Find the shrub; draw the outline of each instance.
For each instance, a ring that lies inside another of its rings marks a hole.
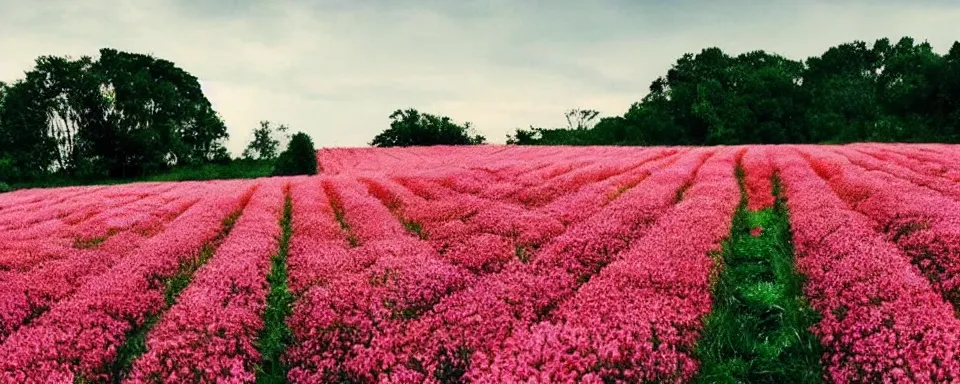
[[[318,169],[316,154],[312,140],[307,134],[299,132],[292,136],[286,150],[280,154],[275,163],[272,175],[277,176],[298,175],[305,174],[312,175],[317,173]]]

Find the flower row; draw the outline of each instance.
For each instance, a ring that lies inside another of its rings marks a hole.
[[[117,356],[117,350],[123,345],[127,334],[144,323],[149,316],[159,314],[165,306],[165,280],[175,274],[181,264],[198,255],[201,249],[221,233],[221,222],[231,213],[241,208],[249,196],[249,184],[242,182],[221,182],[211,187],[210,194],[215,197],[205,201],[183,216],[164,231],[141,244],[137,257],[125,258],[98,278],[86,281],[72,296],[52,306],[50,310],[8,337],[0,347],[0,382],[72,382],[79,376],[88,379],[106,378],[110,376],[109,366]]]
[[[271,255],[277,253],[281,231],[280,224],[286,180],[272,179],[261,183],[228,236],[209,261],[196,272],[190,285],[180,294],[175,305],[163,314],[159,322],[147,336],[147,352],[134,363],[129,382],[177,382],[200,381],[252,382],[255,378],[255,367],[260,357],[255,345],[257,337],[264,327],[262,318],[266,303],[266,293],[269,288],[266,279],[271,263]]]
[[[820,339],[824,349],[823,361],[827,378],[835,382],[950,382],[960,379],[960,355],[955,354],[959,347],[960,322],[954,316],[953,309],[938,295],[898,249],[873,230],[869,219],[849,209],[802,157],[791,149],[784,149],[773,155],[783,179],[794,237],[798,271],[807,277],[805,292],[811,304],[824,317],[812,330]]]
[[[549,257],[535,256],[529,264],[511,263],[503,271],[475,280],[466,272],[437,261],[433,255],[422,250],[405,252],[396,258],[380,258],[372,267],[350,277],[334,279],[324,286],[313,288],[302,297],[290,325],[300,341],[289,355],[292,366],[290,379],[295,382],[327,381],[345,377],[363,381],[389,381],[412,382],[435,379],[437,375],[452,375],[469,367],[475,357],[498,350],[503,340],[514,331],[544,316],[564,298],[574,294],[580,277],[568,272],[563,263],[549,264]],[[578,256],[578,250],[592,245],[580,242],[584,235],[591,237],[597,257],[583,260],[587,270],[596,271],[605,263],[603,257],[615,258],[619,247],[625,248],[622,236],[637,236],[652,224],[665,206],[671,206],[678,191],[711,153],[700,151],[684,157],[676,166],[662,170],[622,196],[574,233],[556,239],[569,245],[547,245],[543,252],[563,253],[567,256]],[[594,223],[619,220],[622,227],[605,232],[590,231]],[[394,298],[389,298],[395,292],[404,292]]]
[[[874,221],[874,228],[885,234],[887,239],[896,243],[917,267],[928,277],[939,292],[960,308],[960,205],[954,200],[936,191],[922,187],[884,172],[867,172],[850,162],[843,156],[823,150],[809,150],[805,152],[814,168],[849,206]]]

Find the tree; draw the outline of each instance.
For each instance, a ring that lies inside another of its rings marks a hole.
[[[29,76],[25,79],[17,81],[3,91],[2,106],[0,110],[0,180],[11,182],[22,181],[40,177],[48,173],[56,155],[57,142],[47,133],[47,114],[37,76]]]
[[[273,175],[276,176],[299,175],[312,175],[317,173],[318,169],[318,162],[314,145],[310,137],[306,134],[302,132],[298,132],[291,137],[286,150],[279,155],[274,166]]]
[[[229,157],[223,142],[227,137],[226,127],[203,95],[196,78],[168,61],[145,55],[102,49],[97,60],[85,56],[75,60],[68,57],[44,56],[38,57],[34,68],[26,72],[26,77],[4,91],[5,106],[0,107],[0,148],[7,173],[19,178],[36,178],[55,172],[70,177],[120,177],[142,175],[176,165],[204,163]]]
[[[520,128],[517,128],[514,135],[507,134],[506,144],[524,145],[528,145],[537,144],[542,138],[540,134],[537,129],[531,126],[529,130]]]
[[[589,110],[574,108],[565,113],[566,120],[567,120],[569,129],[588,129],[593,127],[593,120],[597,118],[599,114],[599,112],[595,110]]]
[[[380,147],[407,146],[454,145],[469,145],[482,144],[486,141],[485,137],[473,133],[470,122],[460,125],[456,124],[448,117],[421,113],[415,109],[397,110],[390,115],[391,123],[389,128],[379,134],[371,141],[370,145]]]
[[[132,174],[141,174],[174,165],[203,163],[211,160],[222,153],[222,141],[228,137],[225,126],[201,91],[198,79],[168,61],[146,55],[103,49],[96,67],[104,97],[103,123],[96,125],[102,131],[91,134],[93,156],[100,158],[112,176],[126,176]]]
[[[937,77],[940,81],[937,91],[936,103],[933,107],[932,123],[948,131],[954,142],[960,141],[960,42],[954,42],[948,53],[944,58],[944,62]]]
[[[874,49],[869,48],[865,42],[859,41],[842,44],[830,48],[819,57],[812,57],[807,60],[802,87],[810,98],[809,106],[805,112],[805,120],[811,141],[818,142],[844,142],[864,139],[881,118],[882,112],[878,97],[876,81],[878,72],[883,68],[876,51],[885,50],[886,40],[878,41]]]
[[[274,137],[279,133],[282,134],[288,130],[287,126],[282,124],[274,128],[269,121],[260,121],[260,127],[253,131],[254,137],[243,152],[242,156],[246,159],[262,159],[271,160],[276,158],[278,149],[280,145],[280,140]]]

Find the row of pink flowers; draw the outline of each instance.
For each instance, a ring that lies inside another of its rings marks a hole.
[[[469,227],[461,220],[471,211],[463,206],[439,203],[447,200],[434,200],[428,201],[414,194],[408,189],[385,177],[365,177],[360,180],[367,185],[369,193],[375,197],[401,220],[406,220],[420,226],[421,236],[428,236],[429,242],[435,250],[441,252],[446,261],[466,268],[475,273],[480,273],[496,271],[504,264],[516,257],[514,240],[508,237],[487,233],[469,233]],[[423,213],[430,211],[416,219],[412,212]],[[481,209],[482,204],[475,200],[475,209]],[[435,217],[435,221],[424,221]],[[433,223],[440,223],[436,227]]]
[[[557,198],[578,190],[586,185],[596,183],[624,173],[639,167],[648,162],[665,157],[677,151],[645,151],[646,156],[636,159],[631,159],[596,161],[580,164],[570,172],[548,179],[538,185],[526,186],[509,198],[527,207],[543,207]]]
[[[652,153],[648,162],[623,173],[585,187],[576,183],[566,185],[572,189],[560,200],[532,211],[512,204],[463,195],[422,179],[402,180],[413,186],[415,193],[385,177],[364,179],[371,192],[406,220],[417,223],[422,226],[430,241],[446,260],[479,273],[498,272],[506,263],[517,258],[517,248],[525,255],[531,254],[540,246],[564,231],[564,227],[589,215],[601,208],[619,193],[635,185],[653,170],[664,167],[676,159],[663,159],[664,154]],[[573,172],[570,176],[575,179],[584,175]],[[568,217],[567,222],[557,222],[558,217]]]
[[[514,169],[507,175],[542,181],[546,187],[541,190],[550,191],[550,199],[539,201],[536,205],[546,205],[533,211],[510,203],[510,198],[505,202],[462,194],[467,192],[483,196],[486,189],[502,187],[485,185],[481,182],[469,182],[456,177],[457,186],[443,185],[456,178],[449,176],[407,177],[398,179],[415,197],[393,191],[405,207],[403,215],[408,220],[421,224],[436,248],[445,254],[448,249],[453,259],[463,259],[461,251],[476,243],[496,244],[497,253],[504,261],[514,257],[499,250],[507,250],[510,239],[527,255],[563,231],[565,227],[590,215],[624,190],[628,189],[648,175],[650,170],[669,165],[670,160],[662,158],[678,151],[651,149],[646,151],[636,151],[642,154],[618,159],[622,163],[630,164],[631,158],[639,159],[625,173],[621,167],[615,176],[607,173],[610,168],[610,158],[600,158],[596,168],[578,169],[570,166],[556,167],[542,166],[525,173],[522,168]],[[525,186],[522,181],[501,182],[511,189],[523,191]],[[503,265],[484,266],[483,271],[497,271]],[[468,265],[478,266],[474,257],[466,257]],[[607,179],[584,186],[598,177]],[[564,149],[566,153],[575,152]]]
[[[264,325],[262,317],[266,304],[266,293],[269,288],[266,278],[271,266],[271,256],[277,252],[281,229],[279,225],[287,180],[275,178],[261,182],[235,226],[210,260],[196,272],[191,283],[177,299],[177,303],[164,313],[156,327],[149,333],[146,344],[149,351],[135,362],[128,382],[253,382],[256,376],[255,367],[261,358],[254,344]]]
[[[344,370],[343,362],[349,360],[356,364],[369,358],[364,352],[365,342],[377,334],[390,333],[404,324],[408,318],[415,317],[429,309],[441,298],[464,287],[471,275],[463,270],[442,262],[430,246],[407,233],[385,205],[354,180],[336,177],[318,182],[310,180],[292,187],[294,228],[289,259],[290,285],[294,292],[303,292],[288,323],[298,342],[287,351],[286,358],[291,365],[290,380],[297,382],[325,382],[333,380]],[[358,247],[348,248],[339,229],[329,225],[334,220],[328,197],[344,209],[344,218],[359,241]]]
[[[139,233],[125,231],[126,227],[135,225],[152,233],[159,233],[168,217],[167,212],[179,215],[192,206],[196,198],[185,194],[181,199],[172,201],[164,205],[140,222],[124,221],[124,226],[112,227],[119,232],[95,249],[70,249],[68,254],[61,258],[47,261],[28,271],[14,274],[0,281],[0,343],[29,318],[43,312],[52,305],[72,293],[88,279],[96,277],[124,258],[132,254],[144,239]],[[185,192],[194,193],[197,191],[188,188]],[[148,208],[156,204],[145,204]]]
[[[378,257],[370,267],[355,273],[342,273],[327,285],[312,287],[301,297],[288,323],[298,342],[287,351],[286,357],[291,366],[289,380],[299,383],[332,382],[343,376],[348,376],[356,380],[375,381],[376,375],[386,367],[396,363],[388,356],[378,355],[375,343],[388,342],[390,338],[402,336],[409,320],[421,316],[444,297],[465,287],[473,276],[463,270],[440,261],[425,248],[401,244],[406,240],[398,240],[396,247],[405,251],[392,256],[388,253]]]
[[[572,192],[577,191],[587,185],[594,185],[605,180],[634,171],[654,161],[659,160],[679,152],[677,149],[652,149],[641,152],[634,158],[619,159],[617,158],[593,159],[582,166],[578,166],[574,171],[546,180],[541,183],[522,189],[512,198],[528,207],[542,207],[552,202],[561,196],[569,196]]]
[[[779,149],[774,156],[784,182],[799,272],[806,276],[805,292],[810,303],[824,318],[812,329],[820,339],[824,349],[823,361],[827,378],[834,382],[952,382],[960,379],[960,356],[956,352],[960,346],[960,321],[954,317],[953,309],[933,290],[928,282],[897,248],[873,230],[869,219],[851,210],[814,171],[807,162],[790,148]],[[804,148],[805,152],[814,154],[824,149]]]
[[[349,229],[361,244],[365,242],[392,239],[406,235],[406,231],[401,224],[379,200],[370,197],[365,186],[355,179],[342,177],[334,177],[324,180],[324,187],[331,200],[331,204],[343,207],[346,222],[348,223]]]
[[[151,193],[145,192],[140,194],[141,198],[128,204],[108,208],[92,216],[83,222],[69,228],[69,236],[82,240],[101,238],[107,238],[117,233],[125,231],[133,231],[143,234],[148,234],[155,229],[155,223],[175,218],[199,200],[198,196],[202,195],[205,188],[203,184],[187,182],[172,189],[157,193]]]
[[[635,151],[628,156],[614,157],[565,149],[558,152],[563,155],[556,161],[545,161],[545,159],[533,159],[529,162],[512,161],[503,167],[483,167],[484,172],[478,172],[474,169],[449,170],[411,175],[434,181],[455,192],[471,194],[486,199],[520,203],[526,206],[542,206],[556,197],[577,189],[587,183],[603,179],[626,171],[644,162],[676,152],[676,149],[653,148]]]
[[[922,173],[914,170],[915,164],[911,161],[895,154],[884,153],[876,155],[850,148],[836,148],[832,150],[843,156],[850,162],[864,169],[881,173],[885,173],[910,182],[916,185],[931,189],[955,199],[960,198],[960,185],[956,181],[946,177],[942,174],[933,175],[928,173]],[[949,170],[945,166],[942,170]]]
[[[932,282],[936,290],[960,308],[960,207],[955,200],[929,188],[922,187],[879,170],[868,172],[849,162],[845,157],[829,151],[816,149],[806,152],[814,168],[849,206],[873,220],[875,229],[885,234],[887,239],[896,243]]]
[[[653,159],[638,166],[628,171],[598,182],[586,185],[576,190],[557,197],[537,210],[544,214],[558,218],[565,225],[576,223],[590,216],[595,212],[619,197],[624,192],[634,187],[657,170],[668,168],[680,159],[687,149],[680,149],[675,153]]]
[[[320,178],[310,178],[293,184],[290,190],[292,205],[292,236],[290,240],[287,260],[289,288],[296,294],[300,294],[313,284],[324,283],[342,271],[352,270],[356,259],[349,255],[347,238],[335,219],[334,213],[326,194]]]
[[[4,194],[5,208],[0,213],[0,228],[8,230],[20,227],[26,227],[26,223],[39,221],[43,219],[56,218],[56,216],[64,213],[63,209],[55,209],[62,205],[76,204],[78,200],[82,201],[86,197],[93,196],[108,189],[102,186],[93,187],[71,187],[60,189],[41,189],[25,190]],[[46,215],[37,218],[37,215]],[[60,192],[55,194],[51,191]]]
[[[159,189],[169,189],[170,185],[164,186],[153,185],[151,189],[142,188],[136,185],[126,185],[113,189],[94,189],[89,193],[74,199],[52,202],[49,206],[28,212],[12,214],[16,219],[11,221],[6,231],[0,232],[0,250],[0,267],[20,271],[26,271],[42,263],[66,257],[74,252],[74,243],[78,240],[90,239],[97,236],[85,237],[79,236],[85,228],[103,228],[102,223],[91,219],[102,215],[103,211],[123,208],[142,199]]]
[[[772,192],[772,179],[774,176],[775,168],[770,157],[770,153],[774,149],[764,146],[750,147],[743,156],[741,165],[745,173],[744,183],[747,195],[747,209],[755,211],[772,207],[775,202]]]
[[[245,181],[225,181],[216,183],[209,192],[212,198],[201,203],[160,234],[144,241],[139,248],[138,256],[125,258],[97,279],[88,280],[70,297],[52,306],[50,310],[8,337],[0,347],[0,382],[72,382],[79,375],[89,379],[104,379],[108,376],[107,367],[117,357],[117,350],[125,341],[126,334],[143,323],[150,316],[158,314],[164,309],[164,280],[177,272],[179,265],[196,256],[204,245],[217,237],[221,230],[221,220],[244,205],[252,185]]]
[[[469,364],[470,357],[496,350],[512,331],[542,317],[563,298],[573,294],[579,280],[562,267],[550,267],[536,258],[529,264],[510,262],[503,271],[474,281],[453,278],[469,274],[451,274],[445,265],[433,263],[428,253],[419,264],[432,266],[420,271],[395,267],[399,275],[433,273],[432,293],[442,292],[447,295],[424,294],[428,310],[414,310],[408,321],[386,321],[374,314],[395,313],[384,310],[378,295],[362,288],[371,275],[358,276],[352,284],[346,280],[337,280],[304,296],[291,323],[301,339],[309,340],[332,331],[336,340],[346,340],[336,344],[324,337],[323,342],[314,342],[291,349],[291,379],[297,382],[308,382],[344,376],[363,380],[413,382],[433,379],[433,373],[460,364]],[[595,238],[597,255],[603,252],[604,243],[623,244],[622,239],[612,237],[625,234],[639,236],[655,220],[635,217],[643,212],[654,216],[662,210],[643,208],[658,204],[672,205],[676,190],[686,182],[711,152],[700,150],[687,156],[674,167],[662,171],[663,177],[655,175],[626,193],[596,216],[600,222],[617,212],[627,211],[614,217],[624,220],[624,230],[607,232],[608,238]],[[351,288],[346,291],[363,291],[364,295],[354,296],[342,291],[341,284]],[[576,247],[562,247],[569,255],[578,253]],[[460,349],[468,351],[467,362],[461,362]],[[328,308],[329,314],[322,315],[317,308]],[[583,227],[586,234],[592,223],[585,223]],[[580,236],[570,236],[568,241],[577,241]],[[611,259],[618,250],[609,248]],[[307,302],[313,311],[306,311]]]
[[[699,367],[692,354],[701,326],[701,320],[711,309],[711,279],[714,269],[710,253],[718,251],[721,240],[729,234],[731,218],[740,196],[736,180],[732,172],[741,150],[727,149],[718,154],[700,169],[693,184],[685,193],[683,201],[667,213],[618,260],[612,263],[584,285],[547,320],[514,332],[506,341],[502,349],[474,357],[474,365],[467,375],[476,383],[520,382],[677,382],[690,380]]]
[[[500,176],[505,179],[515,179],[526,185],[535,185],[534,180],[525,175],[531,170],[543,169],[553,164],[574,162],[586,159],[634,158],[643,151],[656,148],[616,147],[556,147],[540,146],[536,147],[485,145],[468,147],[458,146],[441,146],[398,148],[326,148],[318,150],[318,161],[326,174],[381,172],[397,175],[410,173],[412,164],[416,164],[416,171],[432,171],[436,170],[448,172],[452,169],[471,170],[483,170]]]
[[[398,214],[408,221],[417,223],[427,235],[430,243],[449,260],[468,267],[477,272],[489,272],[499,270],[506,261],[516,258],[517,248],[529,253],[565,230],[564,224],[546,212],[530,210],[513,204],[454,192],[435,183],[422,180],[400,179],[402,186],[385,179],[375,182],[380,184],[372,189],[382,201],[398,205]],[[465,254],[470,246],[483,244],[493,246],[480,255]],[[405,187],[411,191],[404,191]]]
[[[955,176],[957,170],[960,170],[960,159],[956,155],[956,150],[953,146],[933,145],[928,144],[924,145],[908,144],[869,144],[859,144],[853,145],[850,147],[865,148],[874,153],[890,153],[899,155],[922,163],[931,170],[941,170],[946,171],[952,169]]]

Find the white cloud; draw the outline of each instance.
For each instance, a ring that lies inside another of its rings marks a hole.
[[[153,54],[174,62],[201,79],[204,90],[229,127],[231,151],[239,153],[259,120],[275,121],[309,133],[318,146],[362,146],[389,124],[388,115],[395,109],[415,107],[425,112],[449,115],[457,121],[471,121],[479,131],[497,143],[516,127],[564,125],[563,112],[572,107],[595,108],[607,115],[620,114],[645,94],[650,81],[663,74],[680,55],[716,45],[733,54],[761,48],[796,59],[818,54],[830,46],[855,39],[898,38],[904,35],[931,42],[938,51],[946,51],[955,38],[953,22],[960,19],[960,6],[945,2],[865,2],[787,1],[670,2],[611,0],[590,2],[476,1],[322,1],[313,3],[293,1],[260,2],[236,0],[202,1],[13,0],[0,3],[0,80],[10,81],[20,77],[38,55],[94,55],[101,46]]]

